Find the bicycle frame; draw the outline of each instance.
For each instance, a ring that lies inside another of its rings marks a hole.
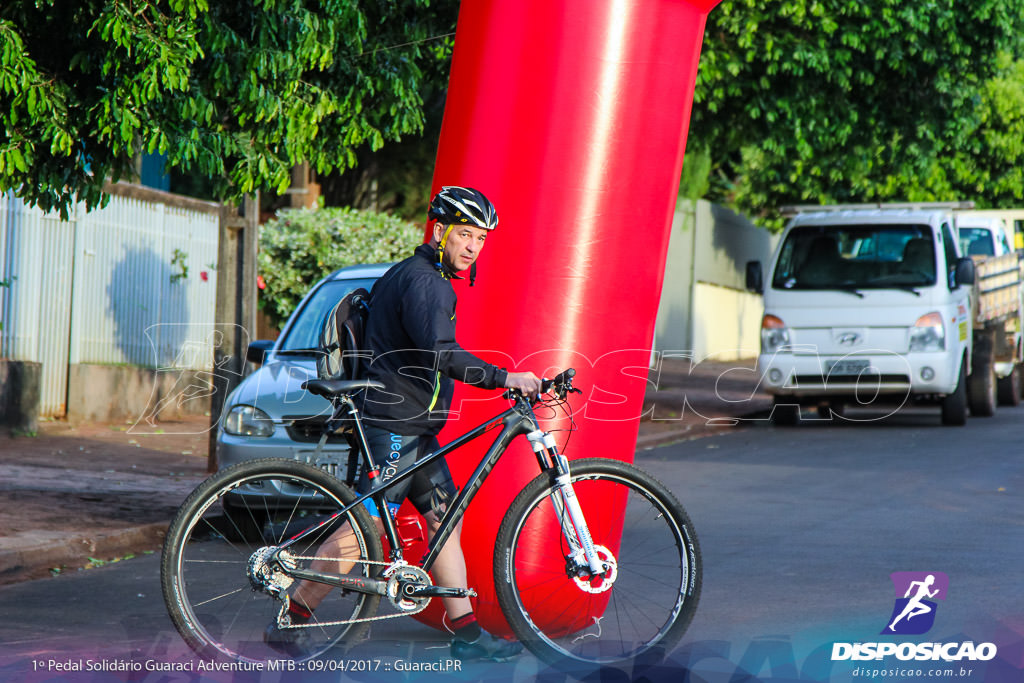
[[[428,545],[427,552],[420,566],[427,572],[433,566],[441,548],[451,535],[466,509],[512,440],[521,435],[530,435],[539,431],[537,419],[530,405],[519,396],[512,406],[423,458],[397,475],[384,486],[374,486],[372,490],[359,496],[351,503],[321,522],[297,534],[278,547],[279,552],[333,523],[339,517],[371,498],[380,510],[388,510],[384,495],[387,490],[412,476],[422,468],[478,438],[500,423],[505,424],[463,488],[449,505]],[[294,577],[358,590],[369,588],[376,582],[361,577],[356,584],[341,575],[333,575],[296,568],[287,570]],[[363,460],[369,472],[379,471],[367,443],[356,406],[350,397],[344,396],[340,399],[355,421],[356,432],[362,448]],[[380,516],[390,548],[391,562],[402,561],[402,546],[393,516],[387,513]],[[541,472],[555,465],[545,455],[545,450],[535,448]]]

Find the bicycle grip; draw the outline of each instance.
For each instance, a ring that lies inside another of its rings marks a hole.
[[[569,388],[571,388],[571,382],[576,373],[576,372],[573,368],[569,368],[559,373],[555,378],[549,379],[543,379],[542,382],[541,393],[546,393],[554,386],[561,386],[569,383]]]

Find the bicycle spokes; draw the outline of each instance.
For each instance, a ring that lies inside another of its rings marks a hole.
[[[369,583],[380,569],[379,543],[351,512],[339,517],[336,523],[323,525],[283,550],[278,547],[284,540],[310,528],[345,505],[353,495],[325,473],[297,462],[277,461],[251,462],[208,479],[186,502],[169,531],[162,567],[165,598],[173,621],[190,646],[202,655],[250,661],[264,661],[282,656],[263,642],[267,627],[302,629],[308,633],[309,653],[298,658],[313,657],[359,634],[352,624],[375,614],[379,597],[332,588],[319,604],[309,624],[291,624],[282,610],[299,582],[291,573],[306,567],[329,572],[343,564],[332,535],[341,528],[355,528],[353,550],[344,561],[348,571]]]
[[[541,658],[554,663],[570,660],[583,664],[613,663],[643,655],[660,656],[680,638],[693,612],[697,600],[699,555],[684,511],[659,483],[618,461],[574,461],[568,483],[579,508],[579,518],[567,525],[570,507],[549,477],[539,477],[516,499],[499,533],[499,543],[508,548],[497,595],[517,636]],[[593,536],[592,559],[572,539],[583,528]]]

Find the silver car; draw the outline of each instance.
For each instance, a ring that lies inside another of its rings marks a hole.
[[[245,378],[227,398],[218,427],[217,456],[219,469],[224,469],[240,462],[267,457],[295,459],[318,466],[340,477],[344,477],[349,449],[344,436],[330,435],[320,453],[316,454],[324,422],[330,417],[331,407],[328,401],[301,389],[304,380],[316,378],[316,352],[320,327],[325,315],[348,292],[360,287],[369,290],[392,264],[350,266],[336,271],[316,284],[297,306],[276,341],[254,341],[249,346],[247,359],[262,364],[260,368]],[[280,490],[274,491],[238,490],[240,496],[257,498],[275,507],[303,493],[300,486],[294,491]]]

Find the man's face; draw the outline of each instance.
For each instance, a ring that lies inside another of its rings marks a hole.
[[[488,231],[478,227],[458,224],[451,226],[451,231],[444,246],[443,261],[448,268],[454,271],[463,271],[468,269],[477,259],[484,246]],[[434,232],[435,241],[440,242],[448,226],[435,223]]]

